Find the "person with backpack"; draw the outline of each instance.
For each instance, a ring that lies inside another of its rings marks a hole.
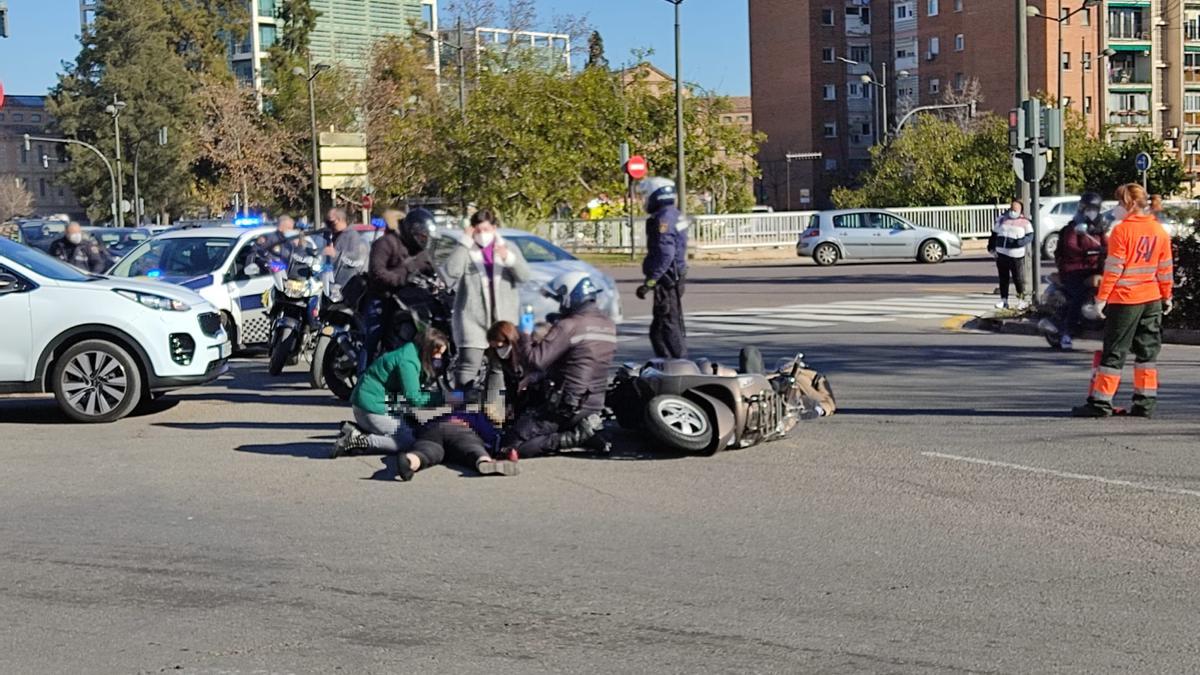
[[[1055,254],[1055,261],[1066,302],[1058,319],[1060,340],[1060,349],[1069,350],[1073,348],[1072,337],[1077,335],[1081,327],[1083,306],[1093,297],[1093,277],[1103,273],[1106,239],[1105,225],[1101,217],[1102,198],[1098,193],[1088,192],[1081,196],[1077,212],[1070,223],[1061,230]]]
[[[1009,295],[1010,281],[1016,288],[1018,299],[1014,309],[1024,309],[1027,305],[1024,299],[1025,294],[1024,261],[1027,247],[1033,238],[1033,230],[1031,222],[1023,215],[1023,204],[1018,200],[1013,200],[1008,211],[1000,216],[993,227],[993,232],[988,244],[988,252],[995,254],[1001,299],[994,305],[999,309],[1010,309]]]

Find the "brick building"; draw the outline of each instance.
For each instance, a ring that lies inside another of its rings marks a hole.
[[[34,197],[34,216],[64,214],[81,219],[86,214],[68,185],[56,181],[56,174],[64,165],[59,162],[60,146],[46,142],[32,141],[27,151],[24,144],[24,134],[48,136],[52,121],[45,109],[45,96],[20,96],[6,95],[0,111],[0,180],[17,179]]]

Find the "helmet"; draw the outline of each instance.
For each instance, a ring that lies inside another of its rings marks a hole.
[[[569,313],[579,308],[586,303],[595,300],[599,294],[600,290],[587,272],[579,271],[570,271],[559,274],[544,287],[543,295],[558,301],[563,314]]]
[[[436,229],[436,221],[432,213],[423,208],[417,208],[408,212],[399,227],[399,233],[401,240],[410,251],[414,255],[424,250],[427,246],[430,238]]]
[[[1101,195],[1095,192],[1090,191],[1085,193],[1081,196],[1078,209],[1081,211],[1089,207],[1097,209],[1101,209],[1103,201]]]
[[[643,199],[646,212],[652,214],[667,206],[676,204],[677,196],[675,182],[667,178],[655,176],[646,178],[640,181],[638,185],[639,196]]]

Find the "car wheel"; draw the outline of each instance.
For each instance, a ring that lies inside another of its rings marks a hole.
[[[1052,259],[1055,257],[1059,242],[1059,233],[1055,232],[1047,235],[1042,245],[1043,259]]]
[[[822,243],[815,248],[813,254],[813,260],[820,266],[830,266],[836,264],[840,258],[840,253],[837,247],[830,243]]]
[[[710,446],[714,432],[709,418],[700,406],[688,399],[674,395],[661,395],[651,399],[646,409],[645,418],[647,430],[658,441],[673,448],[690,452],[702,452]]]
[[[238,327],[232,315],[226,311],[221,313],[223,325],[231,345],[231,351],[236,354],[243,350],[239,342]]]
[[[922,243],[920,247],[919,261],[928,264],[936,264],[944,261],[947,253],[946,246],[941,242],[935,239],[930,239]]]
[[[52,386],[57,402],[66,415],[75,421],[89,423],[111,422],[126,416],[141,402],[143,383],[136,361],[125,349],[111,342],[100,340],[85,340],[67,349],[56,362],[52,374]]]

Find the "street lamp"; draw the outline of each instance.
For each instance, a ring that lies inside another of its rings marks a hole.
[[[458,73],[458,100],[461,118],[465,123],[466,117],[466,87],[465,64],[465,48],[461,18],[456,22],[456,43],[447,42],[438,35],[425,31],[416,31],[417,35],[430,40],[444,47],[456,50],[456,66]]]
[[[1063,81],[1063,24],[1076,14],[1096,6],[1100,4],[1100,0],[1084,0],[1083,5],[1063,14],[1056,18],[1042,14],[1041,10],[1035,6],[1027,5],[1025,10],[1028,17],[1037,17],[1057,23],[1057,91],[1055,107],[1061,110],[1064,108]],[[1063,147],[1058,149],[1056,158],[1057,174],[1057,195],[1065,195],[1065,137]]]
[[[313,65],[309,54],[309,70],[299,67],[293,68],[292,73],[297,76],[306,78],[308,93],[310,113],[311,151],[313,195],[313,216],[312,227],[316,228],[321,221],[319,147],[315,103],[314,79],[322,72],[328,70],[330,66],[323,64]]]
[[[683,101],[681,47],[681,5],[684,0],[665,0],[674,5],[675,69],[676,138],[677,170],[676,184],[678,208],[682,211],[686,211],[685,166]]]
[[[115,227],[123,227],[123,213],[124,209],[123,190],[123,174],[120,135],[119,118],[126,105],[124,101],[119,101],[114,93],[112,103],[106,106],[104,111],[112,116],[114,124],[114,133],[116,176],[116,207],[114,217]]]
[[[862,64],[857,61],[843,57],[838,57],[838,60],[852,66],[865,65],[869,73],[860,75],[860,81],[865,85],[872,85],[880,89],[881,104],[877,104],[876,117],[882,121],[879,127],[881,131],[881,141],[886,144],[890,136],[890,124],[888,110],[888,84],[887,61],[881,62],[882,78],[876,80],[876,74],[870,64]],[[908,77],[908,71],[902,70],[896,73],[896,77]]]
[[[133,169],[133,208],[135,219],[135,226],[141,227],[144,214],[140,195],[139,182],[139,165],[140,151],[142,144],[149,137],[145,136],[137,140],[135,147]],[[167,145],[168,139],[168,128],[164,126],[156,130],[157,142],[158,146],[163,146]]]

